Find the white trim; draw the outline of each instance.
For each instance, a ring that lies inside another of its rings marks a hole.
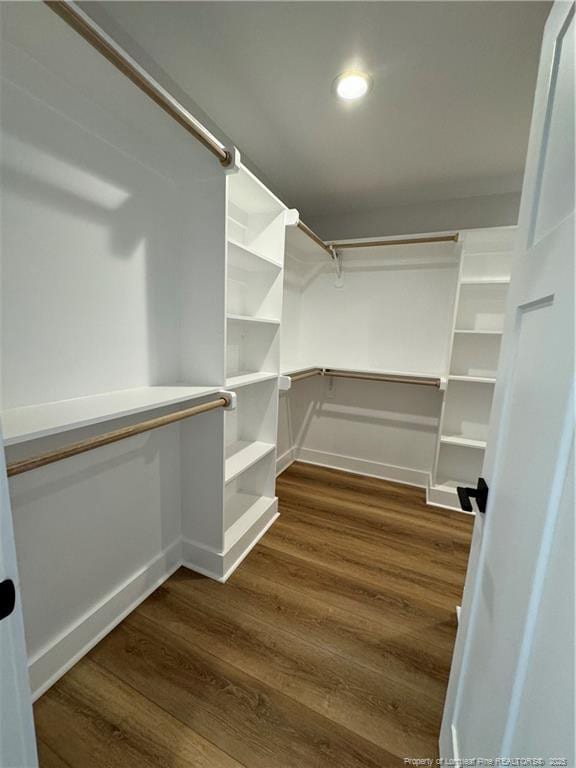
[[[460,754],[457,729],[453,723],[451,727],[452,750],[452,754],[451,756],[456,764],[460,764]]]
[[[100,600],[89,610],[29,659],[28,668],[33,701],[37,700],[46,691],[173,574],[179,567],[183,566],[223,583],[227,580],[269,529],[279,516],[276,501],[248,531],[226,553],[217,551],[190,540],[180,539],[175,541],[111,592]]]
[[[294,448],[295,460],[307,463],[345,471],[355,474],[378,478],[394,482],[423,488],[427,488],[429,483],[429,471],[420,470],[387,464],[306,448]]]
[[[296,461],[296,448],[293,447],[284,452],[282,455],[277,458],[276,465],[276,476],[277,476],[287,469],[290,465]]]
[[[466,511],[461,508],[457,494],[453,492],[443,489],[437,486],[430,485],[426,490],[426,501],[427,505],[457,512],[474,517],[476,514],[475,509],[471,512]]]
[[[182,540],[182,565],[185,567],[218,581],[223,581],[223,571],[222,567],[223,553],[213,548],[191,539],[183,539]]]
[[[279,516],[277,498],[274,501],[245,533],[225,551],[219,551],[193,540],[187,539],[182,539],[182,562],[183,566],[220,582],[225,582],[231,575],[271,526]]]
[[[178,539],[142,567],[115,589],[96,603],[92,608],[29,659],[28,666],[33,699],[37,699],[122,621],[131,612],[179,568],[182,563],[181,554],[181,539]]]
[[[242,562],[265,534],[277,519],[280,513],[278,511],[274,511],[273,515],[250,542],[250,543],[243,548],[241,552],[225,572],[221,580],[222,582],[226,582],[236,569]],[[277,503],[269,508],[271,509],[277,510]]]

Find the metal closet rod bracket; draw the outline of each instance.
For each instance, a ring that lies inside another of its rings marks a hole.
[[[227,404],[223,406],[223,410],[230,411],[235,411],[237,408],[237,393],[233,391],[221,390],[218,394],[219,397],[221,397],[227,401]]]
[[[328,245],[331,255],[332,264],[334,265],[336,274],[336,287],[343,287],[343,257],[341,252],[337,250],[333,245]]]

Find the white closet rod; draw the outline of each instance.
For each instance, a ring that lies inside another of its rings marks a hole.
[[[300,381],[317,375],[362,380],[420,385],[425,386],[441,387],[441,378],[407,374],[394,374],[352,371],[329,368],[312,368],[297,372],[289,377],[292,382]]]
[[[147,420],[97,436],[65,446],[50,452],[9,464],[7,468],[7,473],[9,477],[27,472],[38,468],[100,447],[109,444],[189,418],[193,416],[220,408],[227,408],[232,404],[231,396],[222,396],[217,399],[198,405],[162,416]]]
[[[85,13],[72,2],[61,0],[45,0],[46,5],[58,15],[100,53],[172,118],[206,147],[212,154],[216,156],[224,167],[231,166],[234,156],[174,97],[164,88]]]

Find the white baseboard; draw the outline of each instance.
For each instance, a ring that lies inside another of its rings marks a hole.
[[[224,553],[213,548],[190,539],[182,539],[182,562],[183,566],[208,577],[219,581],[223,581],[223,566],[222,564]]]
[[[276,498],[273,502],[245,533],[225,551],[220,551],[189,539],[184,539],[182,543],[182,563],[185,567],[221,582],[225,582],[258,542],[278,517],[278,502]]]
[[[157,588],[180,567],[182,560],[182,543],[180,539],[165,548],[162,552],[102,599],[81,617],[29,659],[29,674],[33,700],[39,697]]]
[[[467,512],[461,508],[457,494],[454,490],[446,490],[444,487],[429,485],[426,490],[426,501],[428,505],[459,512],[466,515],[475,515],[475,511]]]
[[[376,462],[307,448],[296,448],[294,460],[349,472],[356,474],[368,476],[417,487],[427,488],[429,483],[429,471],[419,470]]]
[[[287,469],[296,459],[295,452],[296,454],[296,448],[291,448],[286,451],[280,456],[277,458],[276,465],[276,476],[277,476]]]
[[[276,499],[249,529],[225,552],[218,552],[189,540],[178,539],[94,605],[83,615],[29,659],[28,668],[33,700],[37,699],[84,656],[182,565],[221,582],[225,582],[258,542],[279,516]]]
[[[267,513],[258,521],[257,529],[252,528],[236,545],[227,552],[225,562],[225,570],[223,578],[224,583],[229,578],[273,524],[279,516],[277,500],[269,509]]]

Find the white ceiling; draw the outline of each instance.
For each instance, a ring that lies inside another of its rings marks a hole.
[[[435,200],[518,191],[521,183],[541,35],[550,3],[530,2],[103,2],[98,6],[191,97],[263,173],[286,203],[299,209],[304,217]],[[340,72],[353,66],[368,70],[375,80],[372,92],[362,103],[346,104],[335,99],[330,85]]]

